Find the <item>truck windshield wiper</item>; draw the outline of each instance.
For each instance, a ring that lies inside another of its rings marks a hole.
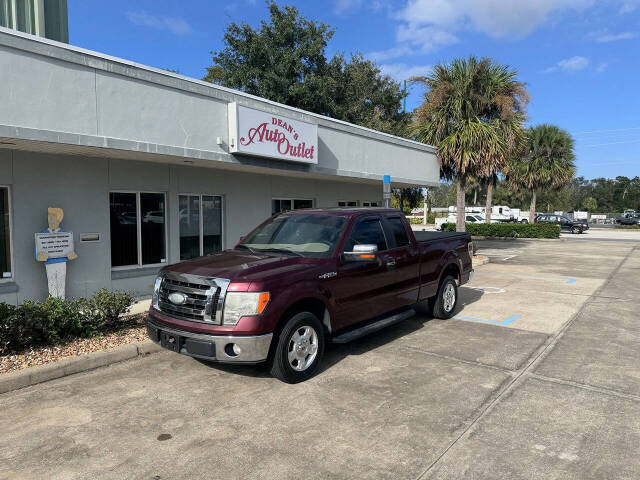
[[[299,252],[290,249],[282,248],[267,248],[265,249],[258,249],[259,252],[282,252],[291,253],[300,257],[304,257],[304,255]]]
[[[243,244],[240,244],[236,246],[235,249],[245,249],[249,251],[254,254],[257,252],[253,249]]]

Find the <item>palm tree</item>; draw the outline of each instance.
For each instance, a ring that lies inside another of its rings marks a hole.
[[[542,124],[528,129],[527,135],[528,139],[526,155],[513,159],[506,169],[507,179],[511,185],[529,190],[531,194],[530,213],[530,223],[534,223],[536,206],[537,190],[542,189],[555,190],[563,187],[571,182],[575,174],[574,153],[574,141],[570,134],[554,125]]]
[[[517,80],[517,71],[503,65],[491,63],[486,70],[485,89],[485,108],[480,117],[485,121],[491,121],[495,123],[498,129],[498,134],[502,139],[505,148],[495,150],[495,154],[487,157],[482,169],[483,177],[487,187],[485,211],[485,222],[490,224],[493,194],[493,189],[497,181],[498,176],[507,165],[509,157],[515,154],[523,147],[526,137],[524,131],[525,109],[530,97],[523,83]]]
[[[448,64],[436,65],[430,75],[412,78],[412,82],[421,83],[427,88],[422,105],[415,112],[412,132],[417,140],[437,146],[441,173],[447,180],[456,180],[457,192],[457,214],[456,227],[457,231],[465,231],[465,188],[468,178],[472,176],[482,176],[489,158],[500,158],[506,154],[507,145],[503,136],[499,135],[499,121],[486,115],[489,110],[486,99],[491,98],[488,82],[489,71],[492,66],[491,60],[486,58],[479,60],[473,56],[466,59],[456,59]]]

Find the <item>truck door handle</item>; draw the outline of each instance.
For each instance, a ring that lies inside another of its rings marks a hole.
[[[396,266],[396,261],[394,260],[388,260],[386,264],[389,269],[394,269]]]

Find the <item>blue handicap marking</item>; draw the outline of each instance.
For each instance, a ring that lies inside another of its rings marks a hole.
[[[471,321],[482,323],[505,326],[511,324],[517,320],[522,316],[519,315],[514,315],[503,321],[497,321],[478,318],[465,316],[461,315],[456,315],[454,318]]]
[[[576,282],[576,279],[574,278],[569,278],[567,281],[568,284],[572,284]]]

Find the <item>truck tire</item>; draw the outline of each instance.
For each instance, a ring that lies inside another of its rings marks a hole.
[[[458,289],[456,279],[452,276],[446,276],[440,284],[436,296],[430,299],[429,303],[433,317],[441,319],[448,319],[453,316],[457,305],[458,295]]]
[[[324,353],[325,339],[323,325],[315,315],[309,312],[300,312],[290,317],[285,324],[278,337],[271,362],[270,374],[286,383],[297,383],[307,380],[316,372]]]

